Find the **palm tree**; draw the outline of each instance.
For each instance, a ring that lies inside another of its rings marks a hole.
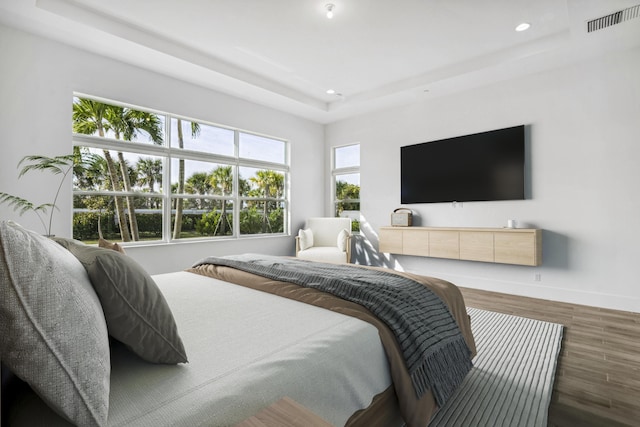
[[[74,187],[83,190],[91,190],[96,191],[103,190],[107,190],[112,188],[109,178],[108,167],[105,158],[91,152],[85,148],[75,146],[73,149],[74,156],[78,157],[82,159],[82,167],[78,167],[74,166],[73,172],[74,182]]]
[[[214,190],[214,194],[219,194],[223,196],[227,196],[231,194],[233,189],[233,179],[232,166],[219,166],[214,169],[210,175],[210,183]],[[222,199],[222,204],[220,220],[220,235],[226,235],[226,227],[229,223],[226,210],[227,199]]]
[[[260,192],[260,196],[264,197],[263,212],[263,221],[262,232],[265,233],[271,228],[269,224],[269,198],[281,198],[284,190],[284,175],[280,173],[270,170],[256,170],[256,175],[250,178],[251,182],[255,184]]]
[[[149,135],[149,139],[158,145],[162,144],[163,140],[161,123],[157,115],[145,112],[122,107],[109,105],[107,111],[106,118],[112,131],[116,139],[123,139],[130,142],[140,131],[144,131]],[[134,201],[132,196],[127,195],[126,199],[133,241],[139,241],[139,233],[135,211]],[[131,192],[131,183],[123,153],[118,151],[118,157],[120,164],[120,170],[124,187],[124,191]]]
[[[136,167],[138,178],[138,182],[142,185],[146,185],[151,193],[155,192],[155,184],[162,181],[162,162],[160,159],[146,158],[140,158],[137,163]],[[147,206],[151,207],[148,202]]]
[[[211,178],[209,174],[204,172],[196,172],[189,177],[186,181],[186,192],[190,194],[201,194],[203,195],[208,194],[212,191]],[[198,209],[203,209],[203,199],[196,199],[195,201]]]
[[[182,228],[182,220],[184,205],[184,199],[179,196],[185,193],[185,166],[184,159],[179,159],[178,185],[177,192],[178,196],[176,200],[176,211],[174,223],[173,239],[178,239],[180,236]],[[177,122],[178,142],[180,150],[184,148],[184,141],[182,127],[182,120],[178,118]],[[196,138],[200,132],[200,125],[196,122],[190,122],[192,138]]]
[[[73,132],[92,135],[96,133],[103,138],[106,131],[112,131],[115,138],[130,141],[141,131],[146,132],[154,143],[161,144],[163,140],[161,123],[157,115],[122,107],[107,104],[79,97],[73,104]],[[119,169],[113,160],[110,151],[105,149],[103,153],[107,164],[108,172],[113,191],[131,191],[131,179],[127,163],[122,152],[118,152]],[[134,240],[138,240],[138,230],[134,204],[131,196],[126,196],[131,232],[127,224],[122,201],[120,197],[114,197],[119,223],[122,240],[126,241]],[[118,168],[120,173],[118,177]]]
[[[73,104],[73,131],[77,133],[91,135],[97,134],[102,137],[106,136],[104,132],[110,128],[106,118],[110,106],[106,104],[88,99],[83,98],[79,98]],[[121,236],[123,241],[130,241],[131,237],[126,220],[124,212],[124,208],[120,197],[115,196],[114,199],[115,208],[118,218]],[[109,176],[113,191],[121,191],[121,184],[117,173],[116,166],[112,158],[109,150],[104,149],[103,152],[106,162]]]

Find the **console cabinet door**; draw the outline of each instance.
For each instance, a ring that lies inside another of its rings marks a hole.
[[[494,232],[476,231],[460,231],[460,260],[467,260],[487,262],[494,262]]]
[[[415,230],[405,230],[403,233],[403,254],[407,255],[424,256],[429,253],[430,237],[429,239],[430,231],[417,229]]]
[[[538,265],[536,257],[536,235],[533,233],[500,232],[495,234],[495,262],[500,263],[526,265]]]
[[[459,259],[460,252],[459,245],[459,232],[447,230],[445,231],[437,231],[429,230],[429,256],[432,257],[456,259]]]
[[[390,253],[403,254],[403,231],[400,229],[381,229],[379,239],[379,251],[385,253]]]

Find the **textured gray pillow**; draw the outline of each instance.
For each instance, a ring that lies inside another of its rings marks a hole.
[[[80,261],[87,271],[92,284],[102,304],[108,328],[109,334],[126,345],[129,349],[148,362],[172,364],[188,362],[186,353],[171,311],[163,295],[153,280],[139,264],[129,257],[113,250],[90,246],[72,239],[54,238],[58,243],[66,248]]]
[[[12,222],[2,221],[0,225],[0,352],[3,362],[12,372],[30,385],[51,408],[76,425],[89,426],[102,426],[107,424],[110,382],[110,361],[108,335],[104,317],[98,298],[81,263],[71,254],[47,238],[27,230]]]

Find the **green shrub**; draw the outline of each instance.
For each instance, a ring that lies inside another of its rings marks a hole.
[[[201,215],[200,219],[195,221],[195,230],[203,236],[228,235],[232,235],[232,229],[230,224],[232,224],[232,215],[228,214],[226,215],[228,223],[224,235],[220,226],[221,213],[216,211],[212,211]]]

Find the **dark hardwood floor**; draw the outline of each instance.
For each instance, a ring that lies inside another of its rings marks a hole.
[[[466,288],[461,288],[467,306],[552,322],[564,324],[562,347],[555,378],[552,399],[549,411],[549,427],[595,427],[640,426],[640,313],[626,312],[503,294]]]

